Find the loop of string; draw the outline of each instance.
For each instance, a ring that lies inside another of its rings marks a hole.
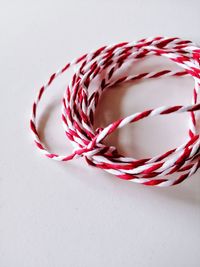
[[[68,63],[60,70],[52,74],[47,83],[41,87],[36,99],[33,104],[30,126],[32,131],[35,143],[39,149],[45,156],[58,161],[66,161],[83,156],[90,165],[95,166],[115,175],[120,178],[147,185],[160,186],[169,186],[177,184],[181,182],[196,172],[200,165],[200,139],[197,130],[195,111],[200,110],[200,104],[197,103],[200,83],[200,48],[190,41],[177,38],[156,37],[143,39],[136,42],[125,42],[108,46],[104,46],[96,50],[82,56]],[[131,81],[171,76],[181,77],[191,75],[194,80],[194,84],[192,104],[188,106],[179,105],[173,106],[164,106],[139,112],[118,120],[103,128],[94,129],[94,117],[95,111],[102,93],[109,87],[120,84],[124,82]],[[102,142],[105,138],[116,130],[129,124],[151,116],[163,115],[173,113],[181,113],[189,112],[189,118],[188,140],[180,146],[155,157],[143,159],[138,159],[122,156],[114,146],[107,146]],[[72,154],[68,155],[60,155],[53,153],[48,150],[40,139],[37,127],[37,111],[38,105],[45,92],[56,78],[68,70],[72,66],[74,66],[74,73],[64,93],[62,104],[62,120],[65,133],[75,148]],[[174,71],[166,69],[153,72],[147,72],[136,74],[128,74],[122,71],[125,63],[133,64],[151,55],[162,56],[171,60],[181,67],[181,70]],[[91,90],[91,84],[95,81],[95,90]],[[178,174],[177,178],[169,178],[173,174]],[[121,70],[120,77],[115,74]]]

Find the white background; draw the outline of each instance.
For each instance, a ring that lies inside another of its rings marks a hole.
[[[29,130],[29,118],[32,102],[38,90],[51,74],[71,59],[102,45],[118,42],[136,40],[144,37],[161,35],[168,36],[179,36],[200,43],[200,32],[199,1],[169,1],[139,1],[134,0],[108,1],[104,0],[98,1],[0,1],[0,86],[1,90],[0,109],[0,267],[100,267],[104,266],[115,267],[149,267],[153,266],[194,267],[200,266],[200,172],[177,187],[161,189],[143,186],[117,179],[113,176],[88,166],[82,159],[67,163],[57,163],[42,157],[35,148]],[[105,125],[120,117],[151,107],[175,104],[190,104],[194,81],[190,78],[163,78],[110,89],[103,97],[98,110],[96,120],[98,125]],[[147,119],[123,129],[109,138],[107,142],[115,145],[125,154],[140,158],[155,155],[180,144],[187,139],[187,116],[188,115],[171,115]],[[46,99],[42,101],[40,117],[40,130],[49,146],[55,152],[71,153],[71,145],[65,139],[60,121],[60,102],[66,82],[66,76],[54,84]],[[167,61],[160,62],[156,61],[152,64],[141,68],[164,69]]]

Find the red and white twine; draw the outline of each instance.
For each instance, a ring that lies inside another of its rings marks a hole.
[[[81,57],[70,62],[63,68],[51,75],[47,83],[40,89],[37,97],[33,105],[32,114],[30,125],[34,140],[41,153],[50,158],[59,161],[66,161],[83,156],[90,165],[100,168],[122,179],[129,180],[146,185],[161,186],[169,186],[177,184],[181,182],[196,172],[200,165],[200,140],[196,125],[195,111],[200,110],[200,105],[197,101],[200,83],[200,48],[190,41],[177,38],[154,37],[140,40],[136,42],[125,42],[108,46],[104,46]],[[164,106],[139,112],[118,120],[103,128],[95,130],[93,126],[95,110],[103,91],[108,87],[128,81],[133,81],[141,79],[153,78],[171,76],[184,76],[189,75],[194,78],[194,86],[192,104],[188,106],[179,105],[175,106]],[[181,113],[186,112],[190,113],[189,134],[188,141],[180,146],[155,157],[143,159],[137,159],[121,156],[115,147],[105,145],[102,141],[117,129],[129,124],[150,116],[163,115],[171,113]],[[62,120],[65,133],[75,148],[71,155],[58,155],[48,151],[40,139],[37,128],[36,117],[36,113],[38,105],[47,88],[50,86],[55,79],[69,69],[72,65],[76,66],[73,76],[64,93],[62,105]],[[162,56],[170,59],[183,69],[181,71],[163,70],[157,72],[123,75],[119,78],[113,79],[115,71],[122,69],[123,64],[128,62],[132,64],[137,64],[137,61],[151,55]],[[90,86],[94,78],[98,78],[98,84],[95,91],[91,92]],[[178,174],[178,178],[170,177],[171,174]]]

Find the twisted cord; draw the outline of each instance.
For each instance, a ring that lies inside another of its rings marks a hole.
[[[142,39],[136,42],[125,42],[108,46],[104,46],[96,50],[82,56],[68,63],[60,70],[52,74],[47,83],[42,86],[33,105],[30,125],[34,140],[41,153],[50,158],[59,161],[66,161],[83,156],[90,165],[100,168],[122,179],[128,180],[146,185],[161,186],[169,186],[177,184],[181,182],[196,172],[200,165],[200,138],[197,132],[195,111],[200,110],[200,105],[197,101],[200,83],[200,48],[190,41],[177,38],[154,37],[153,38]],[[147,79],[171,76],[185,76],[187,75],[192,76],[194,80],[194,86],[192,104],[188,106],[179,105],[173,106],[164,106],[139,112],[118,120],[103,128],[94,129],[94,114],[102,93],[109,87],[128,81]],[[130,124],[148,117],[173,113],[181,113],[188,112],[190,119],[188,133],[188,140],[180,146],[155,157],[143,159],[135,159],[121,155],[114,146],[107,146],[102,142],[105,138],[116,130]],[[62,104],[62,120],[65,133],[68,138],[74,147],[73,153],[69,155],[60,155],[50,152],[41,141],[38,132],[36,118],[38,105],[45,92],[56,78],[68,70],[72,66],[74,66],[74,73],[64,93]],[[174,71],[168,69],[155,72],[148,72],[136,74],[126,74],[123,70],[124,63],[136,64],[136,62],[150,55],[162,56],[170,59],[183,69]],[[91,91],[91,83],[96,80],[95,90]],[[122,69],[122,74],[119,78],[115,74]],[[179,174],[176,178],[170,178],[170,174]]]

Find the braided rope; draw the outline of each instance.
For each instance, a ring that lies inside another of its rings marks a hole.
[[[59,161],[66,161],[83,156],[90,165],[95,166],[115,175],[120,178],[147,185],[160,186],[169,186],[177,184],[181,182],[196,172],[200,165],[200,139],[197,133],[195,111],[200,110],[200,105],[197,100],[200,83],[200,48],[190,41],[177,38],[154,37],[156,38],[149,38],[130,43],[126,42],[108,46],[104,46],[68,63],[65,67],[52,74],[47,83],[41,88],[33,105],[30,125],[34,140],[41,153],[50,158]],[[129,81],[170,76],[185,76],[188,75],[193,76],[195,83],[193,93],[192,105],[188,106],[176,105],[178,106],[164,106],[139,112],[118,120],[103,128],[94,129],[93,125],[94,119],[94,114],[102,92],[108,87]],[[140,160],[120,155],[115,147],[105,145],[102,141],[117,129],[121,128],[130,123],[133,123],[147,117],[182,112],[187,112],[190,114],[189,133],[189,140],[180,146],[155,157]],[[58,155],[48,151],[40,139],[37,128],[36,119],[36,113],[38,105],[45,91],[52,83],[55,79],[69,69],[72,65],[77,66],[64,94],[62,105],[62,120],[64,129],[67,136],[75,148],[71,155]],[[129,63],[133,64],[142,58],[150,55],[163,56],[170,59],[183,69],[179,71],[164,70],[157,72],[123,75],[120,77],[113,79],[114,75],[118,70],[122,70],[124,63]],[[91,82],[96,78],[96,89],[93,93],[90,89]],[[180,173],[178,177],[174,178],[168,178],[168,175]]]

